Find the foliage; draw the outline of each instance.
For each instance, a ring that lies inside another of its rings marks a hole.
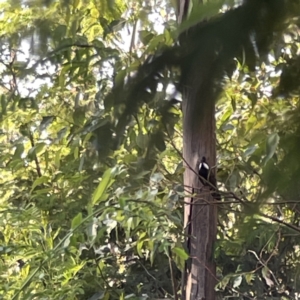
[[[153,53],[162,53],[165,48],[173,50],[174,26],[174,11],[163,1],[49,1],[5,1],[0,4],[0,45],[1,157],[1,197],[0,296],[5,299],[105,299],[159,297],[169,296],[180,290],[180,274],[187,256],[182,245],[182,201],[184,194],[181,179],[183,170],[181,160],[181,113],[177,95],[169,90],[179,82],[179,70],[174,66],[157,74],[154,88],[131,75],[140,70],[139,66]],[[218,266],[218,290],[224,298],[293,299],[298,290],[299,232],[298,188],[300,179],[298,158],[299,130],[299,42],[297,20],[293,19],[282,35],[277,36],[268,56],[255,59],[255,66],[237,55],[234,68],[224,79],[226,87],[217,105],[220,189],[225,199],[220,205],[218,241],[215,256]],[[135,118],[126,118],[123,124],[119,125],[130,95],[140,97],[139,105],[131,112]],[[135,94],[136,82],[144,85],[143,94]],[[216,5],[207,6],[207,16],[214,15]],[[159,26],[153,20],[158,17],[166,23]],[[256,39],[250,47],[255,54]],[[182,28],[188,28],[193,24],[186,22]],[[191,51],[197,51],[198,42]],[[113,136],[125,136],[118,140]]]
[[[113,151],[108,139],[111,123],[114,119],[111,103],[107,104],[102,101],[120,74],[135,70],[138,61],[134,36],[137,32],[132,33],[131,53],[124,52],[120,38],[126,34],[126,26],[130,31],[139,18],[142,22],[144,46],[138,47],[139,51],[152,51],[164,39],[164,35],[154,37],[152,25],[145,16],[146,11],[152,9],[153,2],[145,7],[135,1],[127,3],[127,8],[122,1],[75,1],[69,2],[49,1],[40,6],[38,2],[14,3],[1,3],[1,105],[1,233],[1,296],[6,299],[102,299],[140,296],[144,293],[160,296],[172,292],[170,276],[170,265],[174,269],[181,267],[186,257],[181,244],[181,216],[177,208],[181,206],[180,199],[183,192],[180,184],[180,173],[175,173],[176,168],[180,171],[178,153],[165,142],[159,134],[151,149],[147,146],[152,143],[151,134],[158,122],[154,107],[143,107],[127,131],[127,140],[117,151]],[[180,118],[180,110],[173,108],[174,121]],[[176,260],[177,266],[169,260],[171,256]]]
[[[267,61],[261,62],[255,72],[238,62],[236,71],[227,80],[227,87],[219,102],[218,108],[219,148],[221,165],[219,169],[219,176],[224,188],[234,194],[235,202],[222,210],[224,214],[220,218],[219,243],[217,247],[217,255],[221,273],[225,275],[218,285],[219,290],[228,289],[228,295],[235,294],[237,299],[244,297],[262,297],[262,299],[294,299],[299,288],[297,283],[299,276],[298,268],[299,218],[298,204],[299,198],[299,169],[298,165],[299,155],[297,150],[299,142],[299,95],[295,96],[292,88],[281,88],[285,81],[283,76],[290,62],[299,51],[299,37],[295,34],[296,24],[290,24],[283,36],[279,38],[270,51]]]

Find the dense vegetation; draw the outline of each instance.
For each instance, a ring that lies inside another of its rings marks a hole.
[[[0,179],[1,189],[0,212],[0,298],[6,299],[131,299],[171,297],[180,290],[180,273],[187,258],[182,227],[182,211],[184,192],[182,181],[182,134],[180,94],[174,91],[179,79],[178,67],[171,68],[158,76],[159,89],[145,91],[133,118],[127,118],[124,127],[118,127],[118,121],[125,109],[122,97],[128,97],[138,82],[134,76],[140,65],[149,60],[149,56],[173,45],[178,34],[173,6],[165,1],[74,0],[70,1],[1,1],[0,6],[0,116],[1,132]],[[267,54],[251,69],[243,57],[236,57],[231,73],[224,76],[224,90],[217,103],[218,165],[218,180],[223,199],[219,206],[218,239],[215,249],[218,282],[216,289],[224,299],[297,299],[300,275],[300,206],[300,164],[299,155],[300,143],[299,98],[300,58],[299,19],[294,16],[285,21],[281,32],[277,34]],[[191,19],[182,24],[181,30],[195,23],[229,9],[231,1],[208,1],[206,5],[194,9]],[[249,37],[256,55],[256,36]],[[123,91],[114,95],[111,90]]]

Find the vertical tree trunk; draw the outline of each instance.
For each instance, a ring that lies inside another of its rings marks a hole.
[[[192,58],[191,67],[187,68],[183,81],[183,154],[185,161],[184,185],[187,192],[196,197],[186,197],[185,201],[184,218],[184,226],[186,230],[187,238],[187,246],[190,256],[190,258],[186,265],[186,269],[183,275],[183,298],[187,300],[201,299],[211,300],[215,299],[216,270],[213,255],[214,244],[216,237],[216,205],[213,204],[213,199],[209,192],[209,188],[203,187],[197,175],[200,160],[204,155],[211,167],[216,166],[215,104],[216,93],[213,80],[216,66],[214,64],[214,52],[210,50],[210,45],[205,45],[202,54],[199,52],[198,57]],[[211,172],[215,172],[214,168]]]
[[[187,237],[187,246],[190,256],[183,277],[183,297],[188,300],[200,299],[211,300],[215,299],[214,287],[216,283],[215,268],[213,256],[214,243],[216,239],[216,229],[217,211],[212,198],[207,188],[203,187],[197,175],[200,160],[204,155],[211,167],[216,165],[215,106],[215,101],[222,87],[221,82],[225,71],[230,69],[230,62],[242,51],[248,65],[254,67],[258,50],[263,53],[272,39],[269,38],[271,33],[277,28],[278,23],[285,16],[284,8],[286,4],[283,0],[271,1],[252,0],[244,1],[243,5],[226,13],[221,17],[216,19],[209,24],[196,24],[194,28],[190,27],[181,39],[181,47],[187,47],[185,59],[181,66],[182,74],[181,82],[183,94],[183,137],[184,141],[183,150],[185,165],[184,183],[186,191],[195,196],[187,196],[185,200],[184,221]],[[187,15],[189,0],[178,0],[179,15],[179,22]],[[255,46],[251,41],[250,37],[254,34],[256,38]]]

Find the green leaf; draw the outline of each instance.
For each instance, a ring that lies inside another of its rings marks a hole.
[[[58,25],[55,29],[53,33],[55,38],[57,39],[55,40],[61,41],[65,36],[67,31],[67,27],[65,25],[59,24],[61,25]]]
[[[64,66],[61,70],[59,77],[59,85],[61,88],[65,88],[65,78],[67,71],[68,69],[69,71],[69,66]]]
[[[82,214],[81,212],[77,214],[72,220],[71,225],[71,229],[73,229],[80,225],[82,221]]]
[[[245,151],[244,154],[245,156],[249,156],[255,152],[258,147],[257,145],[251,145],[253,146],[249,146]]]
[[[76,9],[78,6],[80,2],[80,0],[73,0],[73,9]]]
[[[79,125],[77,126],[82,126],[84,124],[85,118],[85,109],[82,107],[77,107],[74,112],[73,114],[73,118],[74,124]]]
[[[252,105],[252,108],[254,108],[258,100],[257,94],[252,93],[251,92],[248,96],[251,101]]]
[[[109,185],[111,181],[112,169],[107,169],[104,173],[102,179],[99,184],[94,193],[92,199],[92,205],[95,205],[99,200],[100,202],[101,198],[105,192]]]
[[[274,133],[268,136],[266,143],[266,157],[264,159],[264,165],[272,158],[275,152],[278,145],[280,139],[278,134],[276,133]]]
[[[31,147],[29,150],[27,155],[28,159],[33,160],[36,156],[35,147]]]
[[[111,27],[111,32],[116,32],[121,30],[126,24],[126,20],[122,18],[119,19],[115,20],[113,20],[109,25],[110,29]]]
[[[78,22],[79,22],[77,18],[73,19],[71,26],[70,33],[71,33],[73,37],[75,37],[77,32],[78,26]]]
[[[139,32],[139,36],[142,43],[146,46],[151,41],[154,36],[154,34],[147,30],[142,30],[140,31]]]
[[[1,100],[2,115],[6,115],[7,109],[7,105],[6,98],[4,94],[3,94],[0,96]]]
[[[253,280],[255,279],[255,274],[253,273],[248,273],[244,274],[244,277],[247,283],[247,284],[251,285]]]
[[[149,259],[150,259],[151,266],[153,266],[154,261],[156,253],[156,248],[153,247],[153,250],[151,250]]]
[[[96,8],[92,8],[90,12],[91,16],[96,19],[99,17],[99,12]]]
[[[87,228],[87,235],[90,241],[90,242],[94,241],[97,235],[98,222],[97,218],[93,218],[92,222],[90,222]]]
[[[31,192],[32,191],[33,191],[35,187],[36,187],[45,183],[48,182],[49,179],[48,176],[42,176],[38,178],[37,178],[34,182],[32,186]]]
[[[235,97],[231,97],[231,105],[234,112],[236,111],[236,101]]]
[[[237,186],[238,186],[239,182],[239,178],[240,178],[238,170],[234,170],[230,176],[229,181],[229,189],[232,191],[234,191]]]
[[[216,290],[218,291],[219,290],[224,290],[227,286],[229,282],[231,277],[230,276],[226,276],[220,280],[216,286]]]
[[[89,203],[88,203],[86,208],[89,216],[93,214],[93,208],[91,204]]]
[[[80,152],[79,154],[80,150],[79,147],[75,147],[74,152],[74,158],[77,159],[79,158],[79,156]]]
[[[83,154],[80,159],[80,163],[78,169],[78,170],[80,173],[83,169],[85,159],[85,155]]]
[[[72,235],[68,235],[63,242],[63,247],[66,248],[70,245]]]
[[[116,86],[122,86],[124,82],[125,76],[127,75],[127,71],[128,70],[124,69],[120,71],[116,74],[114,81]]]
[[[172,249],[172,253],[173,252],[181,258],[181,259],[186,260],[190,257],[189,256],[185,251],[183,248],[175,247]]]
[[[47,151],[46,150],[44,154],[45,166],[45,170],[48,170],[49,164],[49,152]]]
[[[142,248],[144,243],[146,239],[146,232],[143,232],[139,237],[139,239],[137,243],[137,252],[140,257],[143,257]]]
[[[13,155],[13,159],[21,158],[22,153],[23,155],[24,149],[24,144],[18,144],[16,147],[15,151]]]
[[[119,204],[122,209],[124,209],[126,204],[126,198],[122,197],[120,197],[119,200]]]
[[[60,165],[61,153],[61,149],[59,149],[59,150],[55,152],[55,154],[54,163],[57,169],[59,169]]]
[[[147,147],[148,143],[148,136],[141,133],[137,136],[136,141],[137,145],[142,149],[145,149]]]
[[[42,152],[44,148],[46,145],[45,143],[39,143],[35,145],[35,151],[36,155],[37,155]]]
[[[165,42],[166,45],[171,45],[173,43],[173,39],[171,35],[169,30],[165,30],[164,32]]]
[[[146,52],[148,53],[151,52],[157,48],[159,44],[164,42],[164,35],[156,35],[156,36],[152,38],[150,42]]]

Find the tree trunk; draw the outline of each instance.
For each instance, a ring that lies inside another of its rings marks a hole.
[[[216,67],[214,57],[214,51],[210,51],[210,45],[205,45],[197,57],[191,58],[191,63],[183,75],[183,154],[185,162],[184,185],[186,190],[190,195],[194,194],[194,197],[186,197],[185,201],[184,216],[184,226],[187,237],[187,246],[190,256],[183,274],[182,291],[183,298],[187,300],[202,299],[211,300],[215,300],[216,269],[213,254],[214,244],[216,237],[216,222],[217,211],[208,187],[203,187],[198,176],[198,168],[200,160],[204,155],[211,167],[216,166],[215,100],[217,92],[215,89],[213,80]],[[214,174],[216,169],[211,169]]]

